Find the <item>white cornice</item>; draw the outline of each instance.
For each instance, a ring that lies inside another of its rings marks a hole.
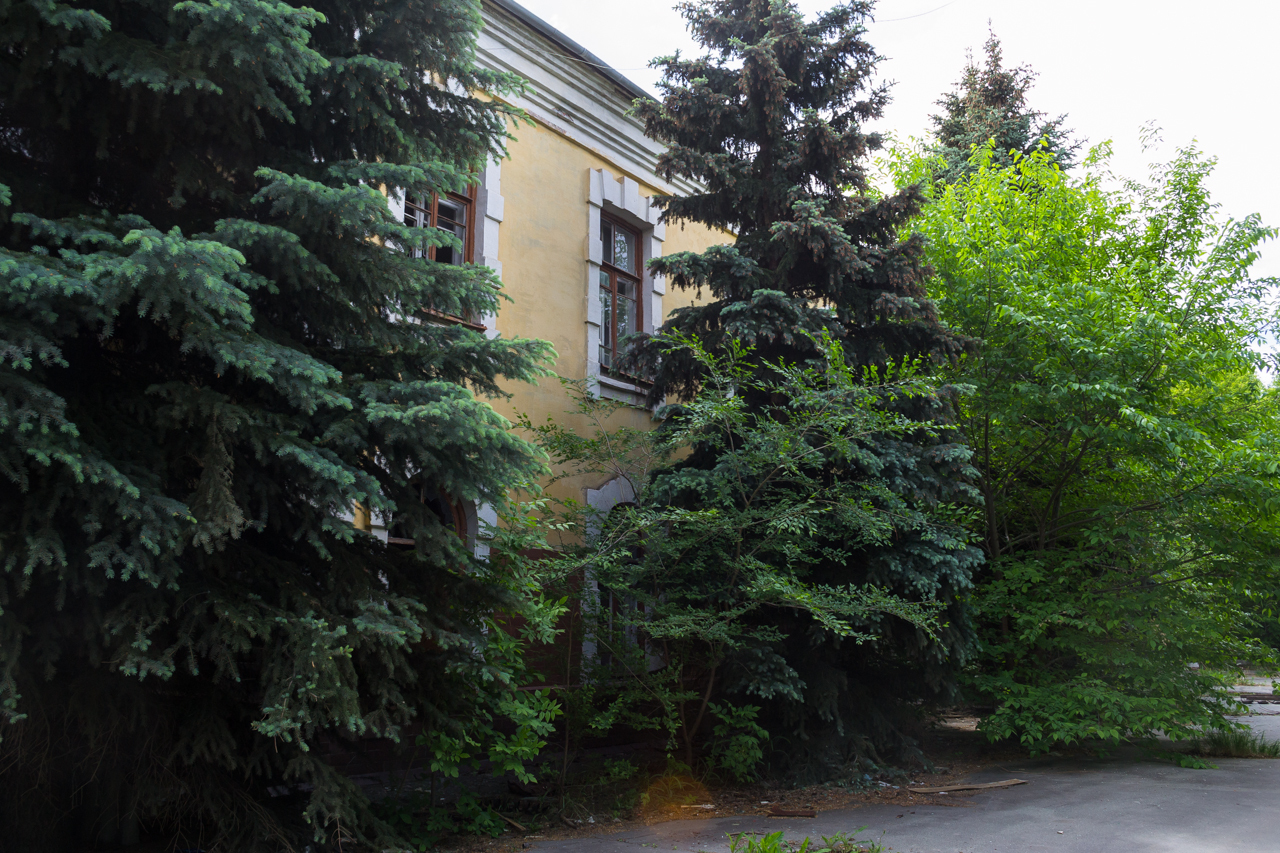
[[[595,152],[618,168],[666,194],[689,194],[699,192],[697,184],[681,179],[670,183],[656,176],[656,162],[664,146],[645,136],[640,121],[626,114],[633,95],[583,61],[570,57],[564,49],[491,2],[483,5],[484,24],[478,43],[477,60],[480,67],[519,75],[531,84],[525,94],[507,98],[529,114],[535,121]]]

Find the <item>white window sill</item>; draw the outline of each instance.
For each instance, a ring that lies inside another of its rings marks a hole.
[[[615,378],[611,376],[602,373],[597,376],[600,383],[615,389],[626,391],[642,395],[647,395],[648,389],[644,387],[628,381]]]
[[[650,388],[638,384],[606,375],[602,373],[591,377],[598,382],[598,392],[600,397],[620,402],[641,409],[649,410],[647,399]]]

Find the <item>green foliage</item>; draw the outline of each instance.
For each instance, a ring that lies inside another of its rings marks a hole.
[[[888,849],[877,841],[859,842],[856,835],[866,829],[865,825],[851,834],[843,832],[830,836],[821,836],[821,842],[814,842],[808,835],[800,841],[785,841],[781,830],[761,836],[744,833],[729,836],[731,853],[884,853]]]
[[[971,54],[955,90],[945,94],[937,103],[943,114],[932,116],[936,138],[936,152],[944,161],[935,176],[942,183],[955,183],[973,170],[972,151],[993,144],[991,163],[1003,166],[1012,165],[1016,159],[1043,147],[1061,168],[1070,168],[1080,147],[1080,142],[1072,142],[1063,126],[1065,115],[1051,120],[1028,106],[1027,96],[1036,75],[1029,67],[1004,68],[1000,40],[992,32],[984,46],[985,62],[981,67],[975,63]]]
[[[1189,148],[1155,171],[1150,185],[1108,183],[1105,145],[1086,159],[1084,176],[1069,179],[1051,152],[1037,151],[1001,168],[990,147],[975,154],[971,175],[940,189],[917,223],[938,276],[934,291],[945,320],[984,342],[981,350],[953,367],[952,379],[974,387],[962,407],[963,428],[974,446],[985,510],[973,527],[982,531],[989,567],[972,600],[984,647],[970,683],[997,706],[981,727],[993,738],[1016,738],[1035,752],[1092,738],[1108,742],[1166,734],[1178,740],[1223,727],[1237,704],[1216,689],[1237,660],[1266,656],[1248,640],[1240,605],[1251,590],[1276,588],[1280,400],[1254,376],[1263,359],[1254,348],[1272,332],[1272,283],[1248,276],[1259,245],[1275,233],[1252,216],[1239,221],[1218,218],[1205,187],[1213,163]],[[946,167],[939,160],[907,157],[899,160],[899,180],[912,181]]]
[[[1244,605],[1244,616],[1251,628],[1250,634],[1264,646],[1272,650],[1273,656],[1280,656],[1280,588],[1274,587],[1249,588]]]
[[[710,753],[714,766],[727,772],[737,780],[743,782],[751,780],[765,755],[761,744],[769,738],[768,732],[755,722],[761,707],[753,705],[722,707],[714,703],[709,703],[708,707],[713,716],[720,721],[714,726]]]
[[[1255,732],[1245,727],[1214,730],[1209,732],[1197,744],[1198,754],[1214,757],[1258,758],[1280,758],[1280,741],[1269,740],[1264,734]]]
[[[621,782],[634,778],[640,769],[626,759],[606,759],[603,763],[603,776],[606,781],[613,782]]]
[[[621,404],[597,398],[572,383],[580,415],[596,427],[588,438],[572,433],[552,419],[539,427],[525,421],[564,476],[624,477],[634,488],[634,502],[603,517],[575,504],[567,507],[574,529],[588,531],[590,541],[547,565],[549,573],[589,572],[582,609],[586,636],[597,651],[587,659],[580,694],[601,711],[585,725],[599,732],[617,724],[661,731],[684,742],[686,764],[691,764],[708,709],[722,720],[712,745],[720,765],[741,778],[750,774],[760,759],[765,730],[754,721],[759,706],[731,707],[747,695],[801,707],[805,683],[774,649],[789,637],[779,622],[797,633],[822,632],[854,645],[879,640],[890,622],[907,623],[929,636],[939,628],[939,602],[912,602],[873,584],[827,583],[817,569],[857,560],[862,548],[884,541],[903,526],[945,531],[944,525],[895,492],[885,480],[863,475],[871,443],[892,435],[926,432],[934,427],[908,419],[890,403],[932,391],[907,371],[890,380],[849,366],[839,345],[829,338],[817,341],[825,361],[810,367],[774,364],[763,374],[747,349],[733,345],[724,357],[714,357],[693,341],[672,337],[667,346],[690,348],[705,371],[701,393],[671,413],[660,429],[646,433],[608,430],[609,417]],[[714,468],[692,467],[679,461],[692,450],[717,459]],[[963,552],[968,540],[955,534],[937,546]],[[710,702],[717,688],[727,696],[716,705]],[[777,400],[772,406],[751,405],[753,399]]]
[[[782,853],[784,831],[780,830],[763,836],[744,833],[730,836],[730,853]]]
[[[1169,752],[1158,757],[1171,759],[1175,764],[1185,769],[1216,769],[1217,765],[1212,764],[1194,755],[1176,752]]]
[[[422,852],[433,848],[444,838],[455,831],[457,826],[449,810],[432,803],[430,794],[420,792],[406,799],[389,798],[379,803],[376,809],[379,817],[393,825],[411,850]]]
[[[845,2],[807,21],[792,2],[710,0],[681,5],[691,32],[705,54],[661,58],[663,99],[635,104],[649,136],[667,146],[657,165],[660,176],[697,181],[706,191],[655,199],[668,223],[694,222],[725,231],[726,245],[654,258],[649,267],[676,289],[697,292],[707,298],[672,312],[663,327],[720,359],[746,346],[753,377],[767,379],[779,365],[817,366],[826,361],[822,340],[838,343],[840,360],[856,371],[925,365],[957,356],[969,342],[942,326],[924,287],[923,242],[896,233],[922,203],[916,186],[883,198],[869,191],[867,154],[882,144],[864,125],[882,114],[888,93],[871,82],[878,57],[864,36],[871,3]],[[790,697],[764,706],[775,747],[776,770],[806,781],[847,777],[856,763],[908,745],[899,725],[909,702],[946,696],[972,639],[960,597],[981,555],[944,515],[975,500],[969,485],[968,451],[948,425],[958,388],[922,391],[877,402],[918,427],[862,436],[853,454],[834,446],[826,475],[810,467],[804,475],[822,491],[835,481],[861,496],[833,512],[814,513],[798,491],[752,505],[795,509],[769,521],[778,535],[775,548],[764,524],[749,529],[752,559],[779,572],[803,571],[814,597],[799,604],[800,588],[781,585],[768,594],[798,603],[741,613],[760,632],[758,643],[735,643],[723,687]],[[731,519],[721,508],[733,493],[714,490],[742,459],[726,440],[697,438],[690,453],[653,493],[688,513],[722,512],[704,522]],[[876,589],[913,602],[943,602],[948,612],[934,633],[889,616],[864,632],[875,641],[851,642],[843,616],[826,619],[825,590]],[[635,341],[625,368],[653,379],[650,401],[697,399],[711,369],[695,347],[672,349],[663,334]],[[744,388],[739,404],[756,416],[786,407],[754,388]],[[690,552],[690,569],[722,559],[709,548]],[[736,619],[741,598],[732,594],[722,606]],[[699,677],[705,689],[713,665],[703,660]],[[748,573],[726,575],[736,584]]]
[[[407,798],[389,798],[378,804],[377,811],[380,817],[396,827],[410,849],[420,853],[433,849],[443,840],[452,835],[461,835],[498,837],[507,826],[492,809],[481,805],[472,793],[462,789],[452,810],[433,802],[429,794],[420,791]]]
[[[490,708],[476,707],[470,714],[451,721],[448,728],[417,735],[414,744],[426,748],[429,770],[446,778],[456,778],[465,763],[478,768],[480,753],[470,751],[483,749],[495,775],[511,774],[524,783],[535,781],[535,775],[527,765],[540,755],[554,729],[554,720],[562,714],[561,704],[552,698],[550,689],[537,691],[507,691]],[[498,670],[514,681],[519,681],[524,673],[518,658],[499,665]],[[508,734],[493,728],[495,716],[514,726],[514,733]],[[491,622],[488,629],[495,634],[503,633],[503,626]]]
[[[490,837],[498,837],[507,827],[492,809],[481,806],[474,796],[466,791],[461,791],[456,805],[455,820],[461,832],[471,835],[486,835]]]
[[[457,325],[403,321],[423,311],[461,316],[496,311],[500,284],[486,268],[440,264],[391,247],[427,248],[454,239],[432,229],[407,229],[391,214],[384,194],[461,191],[490,157],[501,156],[512,111],[499,96],[520,83],[473,67],[480,3],[467,0],[412,0],[393,9],[356,0],[297,7],[246,0],[219,3],[19,2],[0,6],[0,198],[0,474],[0,788],[0,820],[14,849],[54,850],[129,842],[149,833],[185,847],[272,851],[341,841],[381,849],[400,845],[399,829],[376,818],[362,792],[324,759],[344,740],[400,739],[419,726],[460,755],[481,748],[509,769],[535,751],[554,711],[546,697],[513,695],[515,650],[491,619],[500,609],[526,610],[535,622],[548,603],[503,564],[479,562],[421,499],[422,491],[499,505],[511,486],[540,476],[544,462],[483,399],[504,382],[536,379],[550,348],[544,342],[494,339]],[[350,525],[356,504],[408,530],[415,549],[391,549]],[[482,723],[507,714],[519,720],[513,735],[482,732]]]
[[[1187,665],[1215,653],[1224,665],[1248,650],[1236,637],[1231,619],[1233,599],[1194,583],[1180,589],[1132,580],[1142,569],[1098,571],[1097,564],[1106,552],[1083,548],[1084,554],[1051,554],[1045,561],[1010,559],[1001,563],[1003,573],[980,587],[980,613],[990,619],[984,671],[974,676],[974,686],[997,701],[997,710],[980,725],[992,739],[1016,738],[1036,753],[1063,744],[1100,740],[1114,743],[1131,738],[1149,738],[1163,732],[1176,739],[1194,737],[1201,727],[1222,725],[1225,717],[1238,711],[1238,704],[1220,691],[1225,679]],[[1012,613],[1010,634],[1005,635],[1000,617]]]

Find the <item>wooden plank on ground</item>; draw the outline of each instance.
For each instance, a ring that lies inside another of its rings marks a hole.
[[[775,817],[790,817],[813,818],[817,817],[817,811],[810,808],[786,808],[775,805],[769,809],[768,816]]]
[[[1028,783],[1026,780],[1010,779],[996,782],[964,784],[930,787],[908,787],[909,791],[917,793],[944,793],[956,791],[975,790],[1009,787]]]

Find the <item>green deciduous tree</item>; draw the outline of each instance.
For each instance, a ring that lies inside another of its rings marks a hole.
[[[420,0],[398,5],[321,0],[310,8],[248,0],[219,3],[19,2],[0,7],[0,434],[0,709],[0,820],[8,849],[53,850],[133,841],[150,833],[186,848],[278,851],[326,840],[385,847],[398,843],[394,830],[372,816],[363,793],[324,760],[333,738],[397,737],[411,725],[459,735],[455,718],[499,713],[509,700],[507,653],[486,643],[487,615],[517,592],[496,567],[477,561],[421,497],[500,502],[510,485],[538,475],[540,459],[483,400],[501,381],[535,378],[549,347],[539,341],[489,339],[463,326],[415,322],[421,310],[463,316],[496,310],[499,282],[484,268],[446,265],[390,248],[447,245],[444,232],[406,228],[391,215],[383,193],[462,191],[487,158],[502,155],[510,109],[465,93],[517,85],[473,66],[479,2]],[[354,505],[395,518],[417,547],[393,551],[348,523]]]
[[[525,421],[564,476],[622,477],[634,499],[603,516],[588,508],[568,503],[568,520],[589,539],[546,568],[567,575],[586,569],[581,606],[589,648],[582,681],[600,710],[591,724],[599,730],[615,724],[663,730],[690,767],[700,753],[710,752],[718,766],[739,778],[750,774],[762,756],[754,702],[802,704],[807,685],[800,670],[772,649],[788,640],[783,624],[807,624],[813,632],[853,646],[878,642],[890,620],[912,625],[932,637],[944,601],[910,601],[873,583],[827,579],[824,567],[852,563],[868,549],[886,545],[903,525],[929,526],[931,519],[883,477],[867,476],[864,469],[877,441],[935,429],[885,406],[886,400],[933,395],[932,385],[908,375],[883,383],[848,365],[838,343],[819,341],[820,358],[811,366],[772,364],[766,379],[748,350],[732,343],[723,356],[713,356],[694,341],[667,339],[672,354],[687,346],[706,373],[700,391],[657,430],[608,429],[610,418],[622,404],[599,399],[577,388],[578,413],[596,426],[590,435],[577,435],[553,421],[537,426]],[[710,467],[676,464],[690,451],[716,459]],[[722,721],[711,733],[703,728],[712,715]]]
[[[899,239],[898,229],[918,209],[922,195],[914,187],[884,198],[869,193],[866,156],[882,144],[863,125],[881,114],[888,95],[870,82],[878,57],[863,36],[870,3],[845,2],[807,22],[792,3],[767,0],[709,0],[680,7],[705,56],[664,58],[663,101],[636,103],[649,135],[669,146],[658,162],[660,175],[697,180],[706,191],[656,200],[669,223],[696,222],[733,232],[726,246],[662,257],[650,265],[675,288],[706,293],[706,301],[674,311],[663,328],[696,340],[710,353],[723,356],[734,342],[748,345],[757,368],[767,375],[777,363],[801,364],[820,357],[814,341],[826,335],[839,344],[846,364],[860,368],[922,359],[946,360],[962,351],[965,341],[942,326],[924,288],[923,244],[917,238]],[[956,600],[980,555],[932,510],[968,499],[968,451],[944,425],[950,412],[950,390],[894,401],[910,419],[940,428],[867,440],[858,465],[840,476],[879,478],[914,511],[902,516],[885,539],[808,568],[811,582],[838,586],[872,584],[912,600],[939,600],[952,604],[946,627],[933,636],[892,620],[879,626],[875,643],[849,644],[805,615],[772,622],[784,638],[772,647],[806,683],[799,701],[770,703],[771,729],[791,739],[783,757],[800,778],[847,774],[850,762],[900,738],[891,719],[897,701],[946,692],[950,670],[964,656],[970,636]],[[631,364],[654,378],[652,399],[692,397],[707,374],[691,351],[670,351],[660,339],[637,344]],[[720,446],[698,447],[686,463],[691,472],[714,469],[723,455]],[[749,406],[768,407],[767,397],[749,396]],[[844,547],[838,536],[827,544]]]
[[[1027,155],[1043,144],[1061,167],[1070,167],[1080,147],[1063,127],[1065,116],[1049,119],[1029,106],[1027,97],[1036,75],[1029,67],[1007,68],[1003,66],[1003,53],[999,39],[992,32],[984,46],[985,62],[980,67],[970,55],[956,89],[946,94],[936,103],[943,111],[933,117],[938,152],[946,164],[935,176],[943,182],[953,182],[970,172],[973,149],[994,141],[993,163],[1010,165],[1018,155]]]
[[[942,189],[918,221],[938,277],[934,289],[944,319],[983,343],[954,369],[954,380],[975,388],[963,404],[963,422],[980,470],[985,512],[980,525],[989,561],[974,599],[985,649],[972,684],[997,706],[982,726],[993,737],[1014,737],[1037,751],[1083,740],[1194,736],[1198,727],[1222,727],[1232,703],[1214,693],[1213,672],[1252,654],[1239,608],[1240,596],[1260,584],[1274,588],[1279,542],[1280,400],[1254,376],[1264,359],[1255,349],[1273,329],[1272,283],[1249,276],[1259,245],[1275,234],[1254,216],[1232,221],[1218,215],[1205,186],[1214,163],[1193,149],[1183,149],[1146,184],[1110,180],[1105,145],[1091,154],[1079,179],[1062,173],[1052,152],[1037,151],[1002,168],[990,147],[977,153],[969,175]],[[911,183],[946,163],[916,159],[900,178]]]

